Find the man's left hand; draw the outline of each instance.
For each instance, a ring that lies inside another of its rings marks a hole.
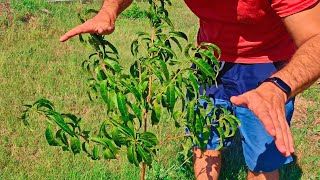
[[[243,105],[249,108],[258,118],[262,123],[269,134],[275,138],[275,142],[276,146],[281,153],[287,157],[294,152],[294,145],[292,135],[288,124],[286,119],[285,108],[285,104],[287,100],[286,94],[275,85],[269,82],[265,82],[255,89],[238,96],[234,96],[230,99],[233,104],[237,106]]]

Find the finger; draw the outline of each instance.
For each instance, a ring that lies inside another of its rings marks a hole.
[[[64,42],[69,39],[77,35],[85,33],[92,33],[94,30],[93,31],[92,26],[90,26],[86,23],[83,24],[78,26],[74,28],[66,33],[60,38],[60,42]]]
[[[283,132],[282,127],[278,119],[278,115],[276,111],[272,113],[273,121],[275,128],[276,132],[275,141],[276,146],[279,151],[280,152],[285,155],[286,151],[287,151],[286,148]]]
[[[286,112],[285,105],[282,109],[283,117],[284,115],[284,121],[285,119],[284,123],[286,127],[288,137],[289,149],[290,153],[294,153],[294,142],[292,134],[290,128],[289,124],[286,118]]]
[[[289,140],[287,126],[288,126],[286,120],[284,112],[284,110],[279,110],[277,111],[278,119],[277,119],[279,122],[281,127],[284,143],[284,144],[286,148],[286,152],[283,154],[287,157],[290,156],[290,151]]]
[[[277,133],[276,132],[275,124],[273,123],[273,119],[269,112],[264,110],[256,110],[256,112],[253,111],[261,122],[265,128],[268,134],[269,134],[274,137],[275,137]]]
[[[242,106],[240,105],[248,106],[249,102],[246,96],[246,94],[242,94],[244,95],[234,96],[233,95],[230,99],[231,103],[235,105],[236,106]]]
[[[290,129],[289,124],[287,129],[288,133],[287,131],[289,139],[290,152],[291,154],[294,153],[295,149],[294,151],[294,140]]]

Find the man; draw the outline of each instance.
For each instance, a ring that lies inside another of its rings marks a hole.
[[[223,1],[213,0],[185,0],[188,6],[200,18],[200,28],[197,41],[215,43],[223,50],[221,61],[225,61],[218,89],[214,87],[208,89],[208,93],[214,95],[216,99],[216,105],[231,109],[243,123],[240,129],[245,160],[249,168],[247,179],[279,179],[278,168],[292,161],[291,155],[294,151],[294,146],[289,124],[293,110],[293,100],[296,95],[308,87],[320,77],[320,5],[317,0],[227,0]],[[119,14],[132,3],[132,0],[105,0],[99,13],[92,19],[66,33],[59,41],[63,42],[76,35],[83,33],[90,33],[109,34],[113,32],[116,19]],[[213,131],[211,139],[205,152],[201,154],[199,149],[194,148],[194,168],[197,179],[217,179],[219,174],[221,161],[220,152],[214,150],[217,137]]]

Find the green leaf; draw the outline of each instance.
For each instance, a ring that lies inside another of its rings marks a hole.
[[[173,36],[182,38],[186,40],[187,42],[188,40],[188,38],[186,34],[182,32],[175,31],[172,31],[168,33]]]
[[[111,137],[106,130],[106,123],[104,122],[101,126],[99,132],[99,136],[101,137],[105,137],[109,139],[111,139]]]
[[[131,108],[135,114],[138,119],[139,119],[140,124],[142,124],[143,119],[143,115],[141,109],[135,104],[131,104]]]
[[[197,79],[195,75],[191,73],[190,72],[188,76],[192,87],[193,87],[194,91],[195,94],[199,94],[200,92],[199,91],[199,87],[200,87],[198,83]]]
[[[108,41],[105,40],[104,43],[116,54],[118,54],[118,52],[114,45]]]
[[[50,110],[54,110],[54,106],[49,100],[42,98],[38,100],[32,105],[35,106],[36,106],[38,110],[45,107],[46,108]]]
[[[143,147],[142,149],[142,146],[138,144],[137,146],[137,150],[139,154],[147,165],[151,165],[152,161],[152,157],[150,153],[151,152],[146,151]]]
[[[137,56],[139,52],[139,41],[138,40],[134,40],[131,45],[131,52],[134,57],[138,57]]]
[[[71,149],[74,155],[80,153],[81,149],[81,145],[80,141],[78,137],[74,136],[75,137],[72,137],[70,141]]]
[[[112,151],[108,148],[107,147],[104,151],[104,158],[107,159],[116,159],[116,158]]]
[[[123,134],[122,135],[120,131],[117,127],[113,127],[112,132],[112,138],[115,143],[118,147],[121,147],[122,145],[126,145],[128,141],[124,135]]]
[[[188,44],[185,49],[184,54],[188,59],[191,59],[191,57],[189,53],[190,53],[190,50],[193,46],[193,44]]]
[[[51,125],[52,124],[48,124],[45,132],[45,136],[47,141],[50,146],[60,146],[60,144],[54,137],[53,133],[53,129]]]
[[[211,60],[215,65],[217,68],[218,69],[220,69],[220,64],[218,60],[214,55],[212,51],[211,53],[209,50],[200,49],[202,50],[199,50],[199,52],[200,54],[205,56]]]
[[[82,145],[82,149],[90,158],[92,155],[93,154],[89,153],[88,149],[87,151],[86,143],[87,142],[83,142]]]
[[[110,59],[111,58],[106,58],[105,60],[104,58],[104,63],[105,63],[111,68],[117,72],[119,72],[123,69],[122,68],[118,62]]]
[[[161,72],[156,68],[151,65],[148,65],[149,69],[150,67],[151,69],[154,74],[155,76],[156,74],[156,77],[160,80],[158,81],[163,82],[163,78]]]
[[[99,154],[99,149],[97,145],[94,145],[94,146],[92,154],[92,159],[95,160],[96,160],[100,159]]]
[[[169,72],[167,66],[165,62],[161,60],[158,61],[162,71],[167,81],[168,79],[169,81]]]
[[[224,134],[222,127],[216,127],[217,130],[219,134],[220,138],[219,137],[220,142],[219,146],[215,149],[218,150],[222,148],[223,147],[223,143],[224,139],[225,139]]]
[[[210,98],[206,96],[202,96],[198,99],[201,100],[205,100],[207,105],[206,104],[207,108],[206,106],[206,112],[205,112],[207,116],[212,110],[213,108],[213,103],[210,99]]]
[[[208,63],[201,59],[196,57],[192,58],[191,60],[202,72],[211,77],[214,78],[216,77],[216,74],[213,69]]]
[[[123,80],[121,80],[121,84],[125,86],[126,88],[127,86],[127,88],[135,97],[139,102],[141,99],[141,95],[137,89],[131,84],[128,83]]]
[[[218,60],[221,56],[221,51],[219,47],[211,43],[201,43],[200,46],[202,46],[203,48],[203,46],[208,48],[209,50],[214,51],[214,50],[217,51],[218,55],[219,55]]]
[[[62,116],[67,118],[71,120],[72,120],[77,126],[80,120],[77,116],[73,114],[68,113],[66,114],[61,114]]]
[[[135,134],[133,130],[128,127],[117,122],[113,120],[109,120],[112,124],[118,128],[119,128],[119,132],[120,131],[127,136],[135,137]]]
[[[169,54],[170,54],[176,59],[177,59],[177,55],[176,54],[171,48],[164,46],[162,46],[158,47],[164,50]]]
[[[151,115],[151,119],[152,125],[157,125],[160,121],[161,120],[162,108],[160,104],[159,105],[158,101],[155,101],[153,105],[152,113]],[[160,102],[161,104],[161,101]]]
[[[118,92],[117,97],[118,108],[121,114],[123,119],[125,122],[129,121],[129,114],[127,110],[126,101],[125,96],[120,92]]]
[[[130,163],[136,165],[134,166],[139,167],[139,163],[137,157],[137,153],[135,147],[137,147],[133,144],[129,146],[127,150],[127,157]]]
[[[171,111],[172,113],[176,102],[175,89],[175,88],[172,82],[170,82],[167,89],[166,93],[167,101],[169,105]]]
[[[56,138],[61,140],[61,141],[65,146],[69,147],[69,143],[68,139],[66,135],[62,129],[61,129],[57,131],[56,134]]]
[[[49,109],[48,114],[49,118],[52,118],[60,128],[71,136],[73,137],[75,134],[73,130],[71,130],[67,123],[64,121],[62,115],[61,115],[58,113],[54,111],[50,110]]]
[[[137,139],[143,142],[145,146],[149,147],[153,147],[159,144],[159,142],[155,134],[154,134],[150,132],[143,132],[142,134],[141,132],[139,139]]]
[[[182,46],[178,40],[179,39],[177,39],[174,37],[170,37],[171,40],[176,43],[176,44],[181,52],[182,52],[183,48],[182,50]]]
[[[195,100],[193,100],[189,102],[187,110],[187,121],[192,124],[195,118]]]
[[[203,117],[200,115],[198,115],[200,116],[196,118],[195,129],[195,133],[198,134],[202,134],[204,125],[204,121],[205,121]]]

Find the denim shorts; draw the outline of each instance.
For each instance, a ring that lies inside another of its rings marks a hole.
[[[234,114],[241,122],[240,130],[241,140],[245,162],[250,170],[256,172],[271,172],[279,168],[284,165],[293,161],[292,157],[286,157],[279,152],[275,144],[274,138],[267,133],[264,127],[257,117],[247,107],[235,106],[231,104],[230,99],[231,96],[236,96],[257,88],[260,83],[283,67],[285,63],[283,62],[279,62],[275,63],[255,64],[224,63],[223,62],[218,81],[218,87],[214,86],[206,88],[206,94],[210,97],[216,107],[221,107],[225,108]],[[210,139],[206,149],[216,149],[219,145],[219,137],[214,129],[212,129]],[[290,99],[286,105],[286,116],[289,126],[294,110],[294,99]],[[226,146],[231,143],[225,142]]]

